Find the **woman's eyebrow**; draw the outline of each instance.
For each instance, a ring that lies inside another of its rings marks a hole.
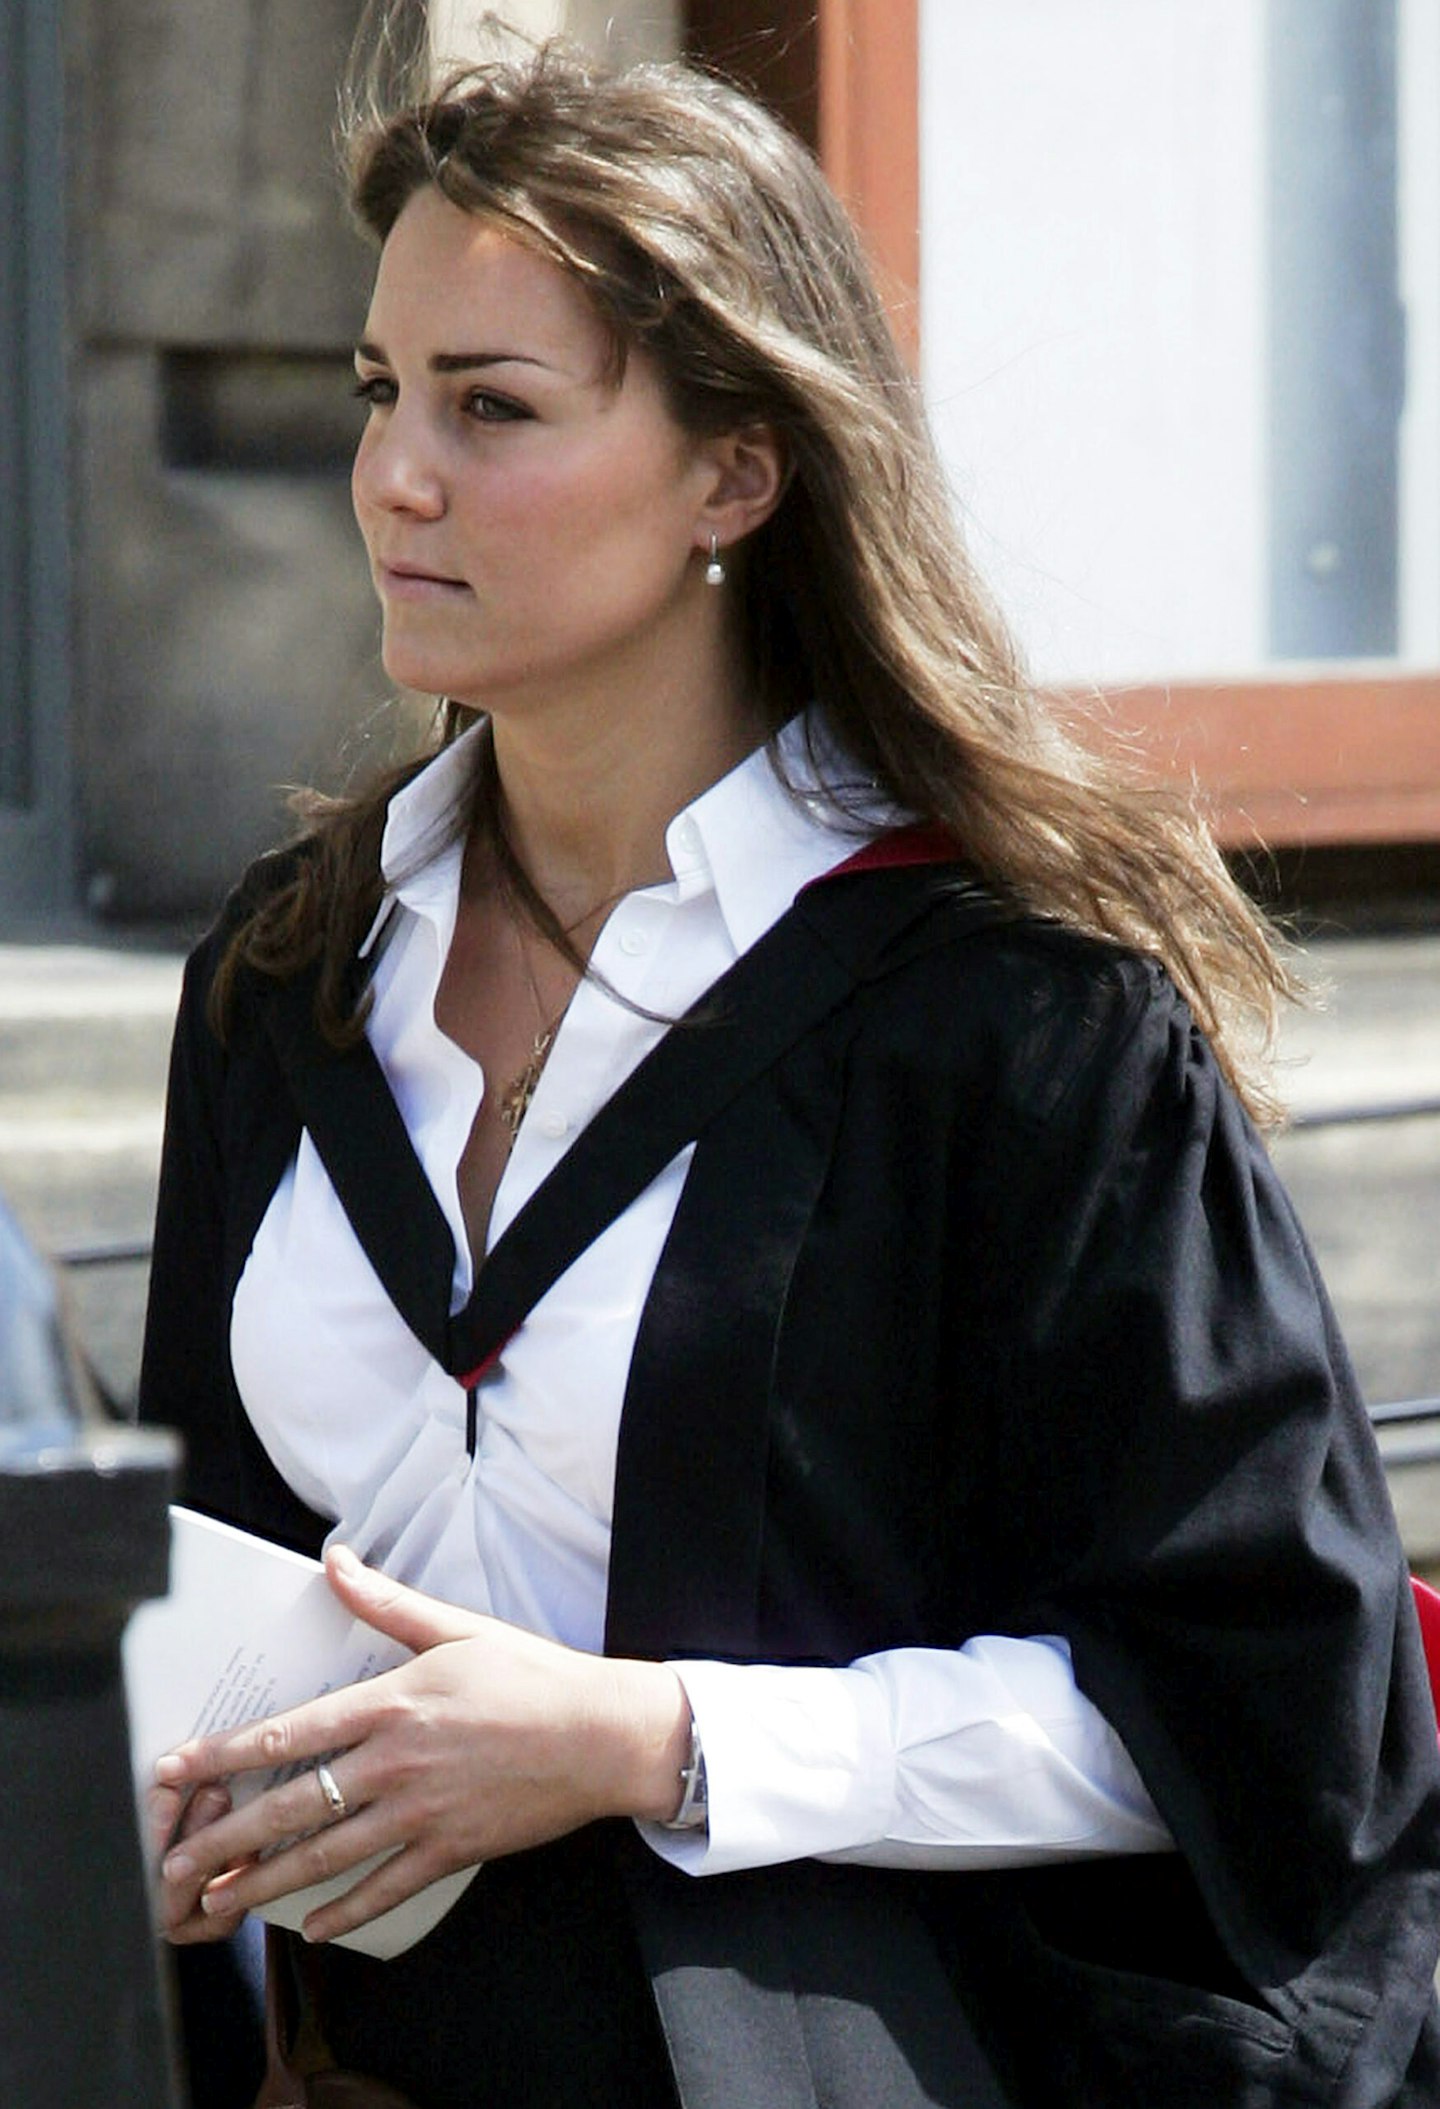
[[[512,351],[436,353],[427,362],[431,370],[440,373],[456,372],[499,364],[517,363],[552,370],[550,363],[534,356]]]
[[[554,370],[547,361],[517,351],[495,350],[487,351],[436,352],[429,357],[427,364],[431,371],[444,374],[479,369],[500,364],[519,364]],[[388,365],[388,360],[382,348],[372,342],[362,341],[356,345],[356,357],[371,364]]]

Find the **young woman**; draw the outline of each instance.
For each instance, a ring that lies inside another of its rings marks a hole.
[[[353,483],[395,681],[444,699],[435,749],[253,870],[191,963],[176,1044],[142,1407],[186,1434],[189,1501],[326,1558],[342,1601],[416,1652],[402,1669],[162,1763],[159,1818],[191,1813],[162,1870],[166,1930],[192,1944],[324,1873],[353,1880],[276,1951],[312,2063],[369,2074],[422,2105],[1174,2104],[1433,2103],[1440,2087],[1432,1983],[1440,1941],[1440,1763],[1403,1563],[1363,1412],[1315,1269],[1249,1117],[1271,1112],[1259,1054],[1286,974],[1197,823],[1072,745],[1030,689],[966,565],[918,405],[845,218],[802,148],[739,93],[678,66],[602,77],[555,49],[474,72],[353,130],[353,197],[380,261],[355,370],[369,413]],[[448,1871],[482,1870],[424,1942],[384,1963],[332,1943]],[[224,1780],[282,1757],[290,1782],[231,1810]]]

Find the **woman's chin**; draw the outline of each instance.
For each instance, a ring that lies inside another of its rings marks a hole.
[[[382,646],[381,661],[388,679],[398,687],[422,695],[443,696],[477,709],[482,706],[472,700],[480,691],[473,667],[467,667],[452,656],[417,651],[387,638]]]

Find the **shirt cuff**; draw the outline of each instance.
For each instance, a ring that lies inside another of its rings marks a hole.
[[[672,1664],[685,1686],[705,1750],[709,1796],[709,1830],[680,1833],[643,1823],[642,1834],[660,1856],[687,1872],[712,1874],[810,1856],[886,1865],[961,1868],[1029,1864],[1053,1859],[1169,1849],[1171,1842],[1120,1739],[1074,1682],[1068,1647],[1061,1639],[978,1636],[959,1650],[903,1649],[884,1652],[840,1669],[681,1661]]]
[[[638,1825],[647,1842],[663,1858],[691,1873],[720,1873],[818,1855],[884,1836],[894,1799],[894,1754],[885,1695],[861,1669],[793,1668],[690,1660],[670,1663],[683,1682],[700,1735],[706,1765],[708,1817],[706,1829],[675,1833],[651,1822]]]

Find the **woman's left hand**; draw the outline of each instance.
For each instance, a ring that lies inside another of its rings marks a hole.
[[[452,1871],[556,1838],[596,1818],[617,1815],[666,1818],[679,1800],[679,1773],[689,1751],[689,1709],[679,1677],[664,1665],[583,1654],[489,1617],[458,1609],[388,1579],[337,1547],[325,1557],[330,1587],[359,1619],[416,1651],[403,1666],[240,1730],[183,1745],[156,1767],[161,1792],[198,1798],[241,1772],[303,1766],[297,1776],[182,1836],[162,1861],[162,1927],[174,1942],[210,1940],[231,1929],[243,1911],[347,1871],[380,1853],[390,1856],[348,1892],[306,1918],[305,1937],[322,1941],[353,1930]],[[312,1762],[327,1759],[345,1811],[332,1812]]]

